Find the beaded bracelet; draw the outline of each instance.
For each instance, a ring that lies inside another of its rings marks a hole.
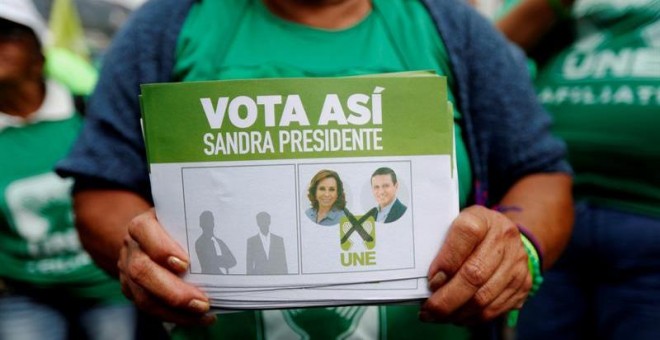
[[[529,296],[533,296],[537,292],[541,285],[543,281],[541,262],[540,256],[538,255],[537,248],[530,241],[525,234],[521,233],[521,238],[526,252],[528,256],[528,267],[532,277],[532,288],[530,289]]]
[[[523,244],[526,249],[531,247],[531,251],[533,251],[534,256],[537,262],[538,262],[539,274],[543,273],[542,272],[543,266],[543,256],[542,249],[539,242],[529,230],[523,226],[517,223],[517,227],[520,233],[523,238]],[[528,257],[530,252],[528,251]]]
[[[516,224],[517,227],[520,233],[521,240],[528,256],[528,269],[532,278],[532,287],[529,292],[528,296],[533,296],[539,289],[543,281],[542,271],[543,265],[543,256],[542,249],[539,242],[529,230],[520,224]],[[519,313],[519,310],[512,310],[507,313],[506,321],[508,326],[512,328],[516,325]],[[501,213],[508,212],[521,212],[522,208],[515,206],[509,206],[497,205],[491,208]]]

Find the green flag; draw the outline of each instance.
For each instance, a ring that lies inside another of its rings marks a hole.
[[[69,50],[87,60],[89,60],[89,51],[85,41],[84,32],[79,15],[76,8],[75,3],[71,0],[54,0],[51,12],[49,26],[52,36],[51,47],[62,48]]]

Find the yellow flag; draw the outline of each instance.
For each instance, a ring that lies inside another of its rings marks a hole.
[[[53,47],[66,49],[74,53],[87,60],[90,58],[89,51],[85,41],[84,32],[79,15],[73,0],[54,0],[50,16],[49,27],[52,35],[51,46]]]

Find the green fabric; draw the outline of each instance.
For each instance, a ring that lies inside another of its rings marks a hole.
[[[66,154],[77,135],[82,123],[79,114],[68,119],[33,123],[18,127],[8,127],[0,131],[0,207],[0,277],[40,288],[56,288],[75,297],[117,301],[124,301],[118,283],[94,265],[89,256],[81,247],[73,222],[70,193],[71,181],[59,178],[52,170],[54,163]]]
[[[420,323],[417,316],[420,307],[416,305],[397,305],[377,309],[376,317],[378,324],[376,328],[376,334],[351,334],[351,328],[368,318],[364,314],[365,307],[345,307],[343,308],[355,308],[363,313],[357,312],[354,320],[336,323],[339,319],[334,312],[334,308],[316,308],[308,309],[309,313],[297,315],[308,317],[304,320],[297,320],[293,328],[297,328],[299,333],[275,333],[274,338],[283,339],[298,339],[329,340],[351,336],[358,339],[388,339],[392,340],[401,339],[470,339],[470,333],[467,329],[447,324]],[[234,339],[269,339],[268,325],[260,312],[240,312],[219,315],[217,322],[212,327],[175,327],[171,333],[172,340]],[[270,311],[266,313],[280,313],[284,315],[290,311]],[[342,335],[332,334],[338,330]],[[308,327],[305,323],[314,325]]]
[[[391,3],[381,0],[374,1],[374,12],[355,26],[344,30],[332,31],[317,29],[283,20],[269,12],[261,1],[244,0],[240,1],[204,1],[193,6],[182,30],[177,48],[177,62],[174,69],[174,79],[182,81],[193,81],[215,79],[250,79],[255,78],[343,76],[430,69],[441,75],[448,76],[449,98],[453,102],[452,86],[454,82],[444,44],[438,35],[434,24],[422,4],[416,1],[402,1]],[[472,177],[468,153],[461,135],[461,127],[456,123],[457,160],[459,175],[460,203],[465,206],[472,188]],[[455,111],[456,121],[461,119],[460,112]]]
[[[657,170],[660,163],[660,135],[657,128],[660,124],[660,58],[660,0],[648,0],[632,2],[578,2],[573,12],[577,19],[577,38],[571,46],[552,60],[540,71],[537,83],[540,99],[555,118],[554,132],[568,143],[569,159],[575,169],[575,194],[577,198],[635,212],[660,216],[660,174]]]
[[[418,321],[417,313],[419,312],[419,307],[413,305],[409,306],[390,306],[381,310],[382,318],[386,321],[382,323],[387,324],[386,333],[381,334],[381,339],[388,339],[392,340],[399,339],[403,340],[412,339],[424,339],[428,340],[433,339],[466,339],[470,338],[470,332],[465,328],[456,326],[449,324],[440,324],[422,323]]]
[[[212,327],[183,327],[179,326],[174,328],[171,333],[171,340],[216,339],[263,339],[262,329],[262,325],[259,312],[240,312],[238,313],[231,313],[219,315],[217,320]]]
[[[179,39],[174,76],[177,81],[194,81],[216,79],[249,79],[256,78],[344,76],[416,70],[433,70],[438,74],[447,76],[450,90],[454,82],[445,47],[432,21],[423,5],[417,1],[397,1],[375,0],[372,13],[353,27],[332,31],[313,28],[283,20],[269,12],[260,0],[203,1],[194,5],[184,25]],[[326,339],[336,338],[332,333],[351,334],[353,328],[375,318],[363,307],[343,307],[356,309],[352,320],[340,320],[336,307],[304,309],[299,313],[294,310],[237,313],[220,315],[217,324],[210,328],[176,328],[173,333],[174,339],[262,338],[284,329],[299,337],[314,335]],[[460,339],[468,337],[467,330],[453,326],[422,323],[418,319],[419,306],[382,306],[376,309],[377,336],[383,339],[414,338],[443,338]],[[472,183],[472,177],[468,154],[462,139],[460,125],[455,123],[461,206],[466,206]],[[455,122],[461,119],[460,113],[455,111]]]

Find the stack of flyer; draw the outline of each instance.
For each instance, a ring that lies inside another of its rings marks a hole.
[[[454,155],[453,112],[448,102],[446,79],[431,72],[423,71],[351,77],[235,80],[200,82],[145,84],[141,89],[142,119],[157,217],[166,230],[189,253],[190,267],[185,280],[205,289],[214,307],[226,309],[255,309],[398,302],[429,297],[426,277],[429,266],[439,249],[449,226],[458,213],[458,194]]]

